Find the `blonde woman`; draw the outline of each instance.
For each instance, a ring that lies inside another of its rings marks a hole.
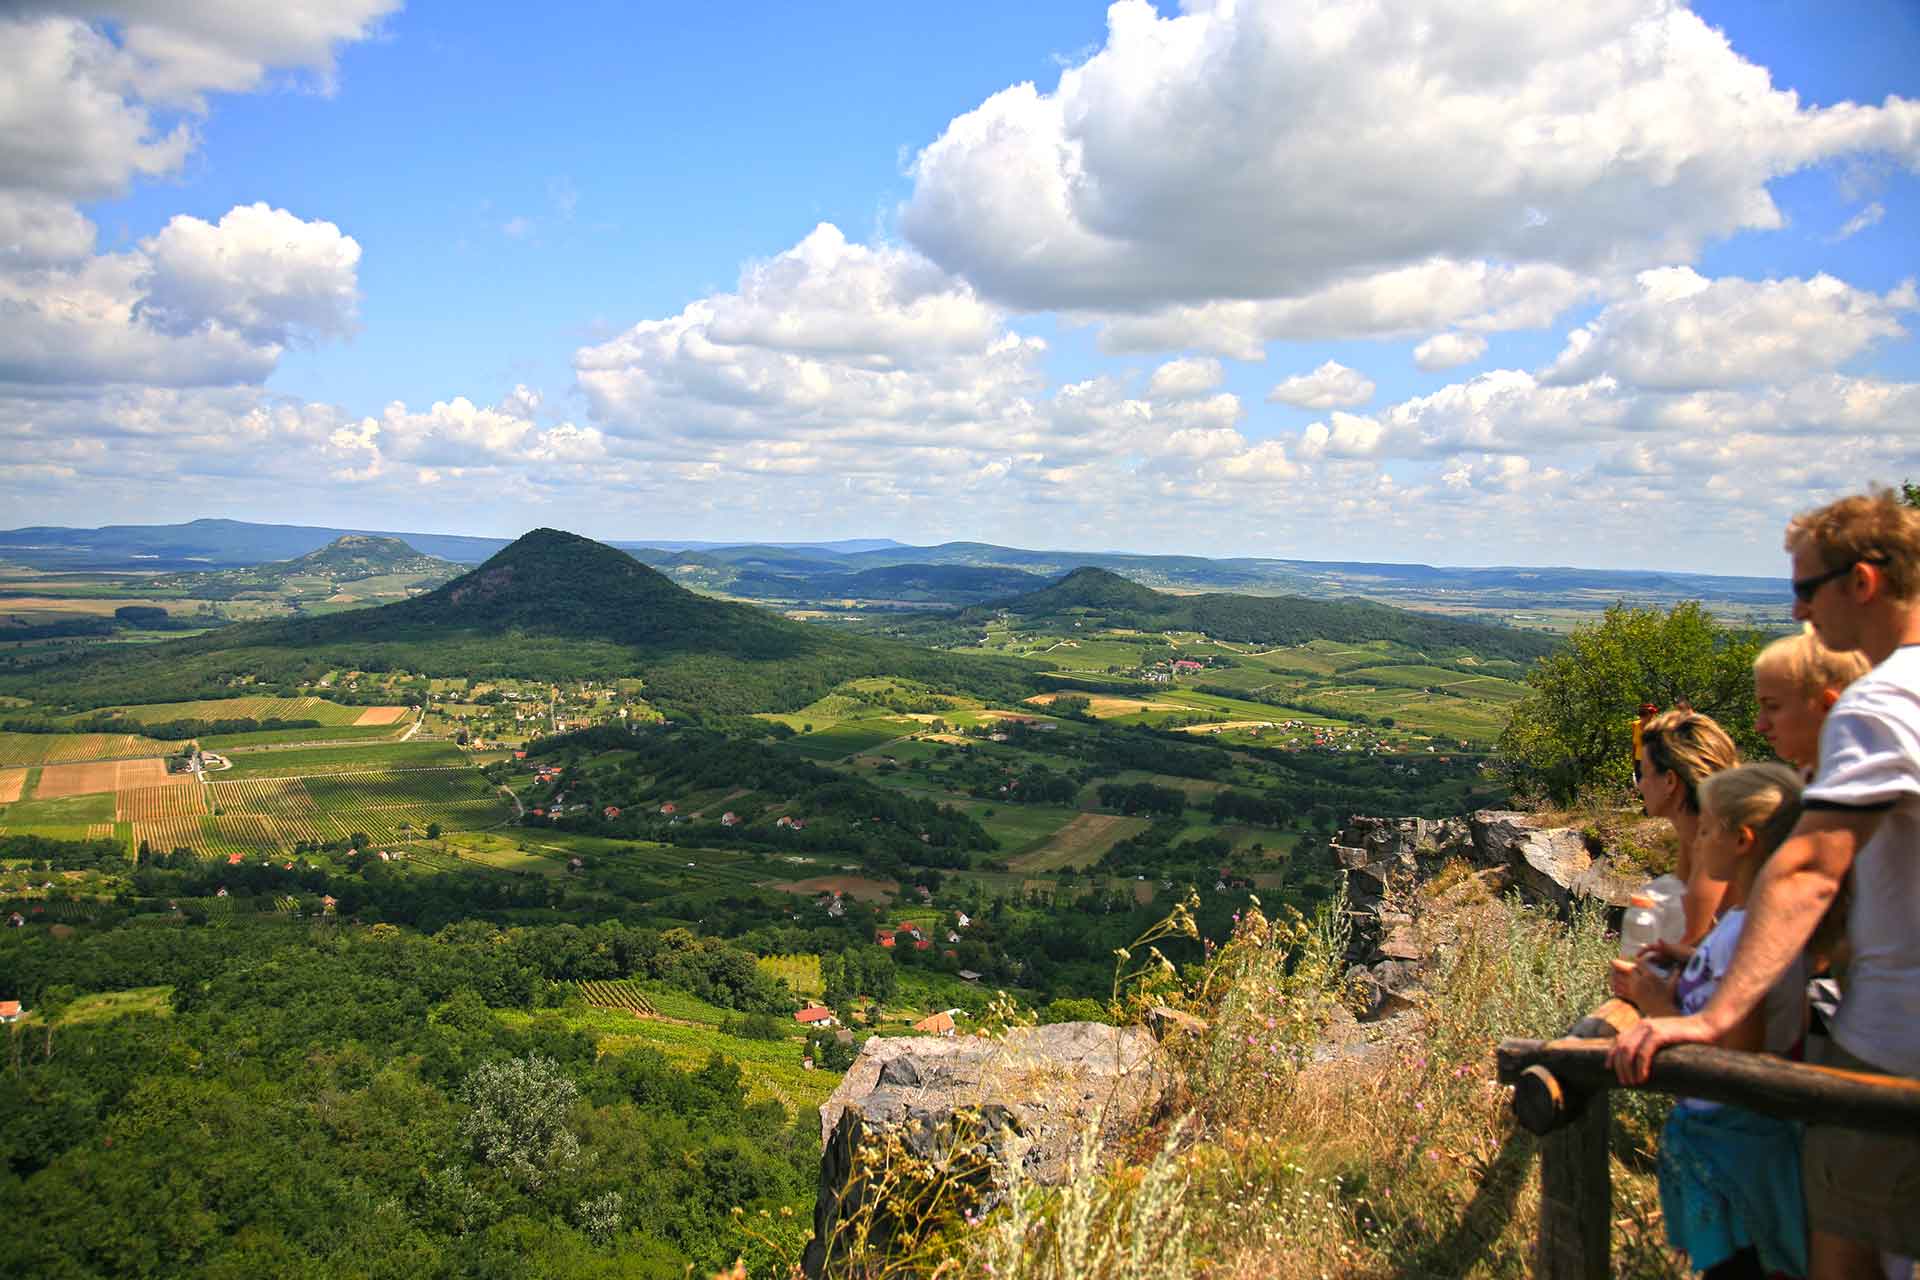
[[[1756,657],[1753,668],[1757,710],[1754,727],[1781,759],[1797,768],[1810,780],[1817,765],[1820,733],[1830,709],[1849,685],[1869,671],[1871,664],[1862,652],[1829,650],[1810,630],[1773,641]]]
[[[1705,935],[1714,922],[1726,890],[1725,880],[1716,878],[1694,853],[1701,817],[1699,787],[1706,778],[1740,764],[1737,750],[1729,734],[1712,718],[1687,709],[1677,709],[1653,716],[1641,728],[1641,751],[1635,762],[1635,782],[1648,815],[1670,821],[1680,842],[1674,874],[1685,885],[1684,904],[1686,925],[1682,941],[1691,945]]]

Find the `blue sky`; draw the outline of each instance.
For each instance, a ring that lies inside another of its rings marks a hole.
[[[0,69],[30,90],[0,114],[0,301],[15,319],[0,346],[0,525],[185,519],[202,515],[509,535],[545,523],[604,537],[969,539],[1169,552],[1774,572],[1785,514],[1871,481],[1920,475],[1920,359],[1912,281],[1920,266],[1920,8],[1906,1],[1673,5],[1657,0],[1510,6],[1514,21],[1417,4],[972,5],[963,18],[914,6],[758,6],[684,13],[605,3],[529,23],[525,6],[300,0],[238,20],[213,0],[181,0],[157,18],[130,0],[97,0],[0,20]]]

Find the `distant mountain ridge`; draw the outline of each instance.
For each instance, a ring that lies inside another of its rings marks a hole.
[[[1104,568],[1152,587],[1329,597],[1370,596],[1391,603],[1404,598],[1431,603],[1434,593],[1465,594],[1474,608],[1501,609],[1538,607],[1554,598],[1582,592],[1591,606],[1602,597],[1688,599],[1777,606],[1785,594],[1784,580],[1652,570],[1597,570],[1559,566],[1464,567],[1252,557],[1210,557],[1025,549],[964,540],[920,547],[880,538],[820,542],[766,543],[619,540],[608,543],[700,590],[765,600],[821,600],[884,587],[885,580],[860,580],[852,575],[909,565],[1023,572],[1048,579],[1084,567]],[[40,569],[203,569],[254,564],[304,555],[347,533],[401,539],[422,553],[463,564],[477,564],[507,546],[507,539],[261,524],[202,518],[181,525],[120,525],[91,530],[33,527],[0,532],[0,557]],[[943,603],[971,603],[973,584],[954,578]]]
[[[1036,663],[941,654],[885,640],[791,622],[757,606],[718,600],[687,591],[623,551],[568,532],[539,528],[508,545],[478,567],[419,597],[351,612],[236,625],[176,642],[86,653],[53,661],[25,657],[0,678],[0,691],[19,691],[42,705],[61,703],[75,708],[225,695],[239,682],[280,687],[310,685],[333,670],[402,671],[423,675],[552,681],[641,677],[648,700],[695,715],[791,710],[823,696],[845,680],[889,674],[1010,701],[1030,693]]]

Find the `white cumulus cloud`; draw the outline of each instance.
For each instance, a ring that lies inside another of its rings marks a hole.
[[[181,216],[130,252],[84,258],[72,264],[0,272],[0,382],[57,384],[126,383],[179,386],[258,382],[270,374],[287,345],[297,340],[341,335],[351,329],[357,292],[358,245],[329,222],[308,222],[261,205],[234,209],[216,224]]]
[[[1487,350],[1487,340],[1480,335],[1444,332],[1423,341],[1414,348],[1413,355],[1416,366],[1425,371],[1437,371],[1460,366],[1479,359]]]
[[[1173,360],[1160,365],[1151,376],[1147,393],[1150,398],[1174,398],[1204,394],[1219,386],[1223,379],[1222,366],[1217,359],[1203,357]]]
[[[1352,407],[1367,402],[1375,394],[1375,383],[1364,375],[1333,360],[1328,360],[1310,373],[1290,377],[1275,386],[1268,394],[1267,401],[1320,410]]]
[[[1605,0],[1578,7],[1540,0],[1487,5],[1195,0],[1166,17],[1145,0],[1121,0],[1110,8],[1105,46],[1061,74],[1056,89],[1013,85],[953,121],[916,157],[900,225],[916,247],[996,300],[1024,309],[1141,316],[1156,334],[1214,329],[1213,350],[1239,352],[1286,323],[1284,317],[1168,310],[1318,298],[1341,286],[1436,262],[1457,270],[1549,267],[1581,280],[1692,259],[1708,241],[1784,223],[1767,184],[1822,159],[1873,152],[1920,165],[1920,103],[1895,97],[1878,106],[1805,107],[1695,14],[1672,0]],[[1420,321],[1392,314],[1395,298],[1359,299],[1349,323],[1369,333],[1412,323],[1430,333],[1464,321],[1436,306]],[[1115,338],[1134,350],[1148,344],[1136,328]]]
[[[1562,384],[1580,382],[1606,373],[1639,387],[1667,390],[1738,386],[1798,379],[1843,363],[1880,341],[1905,335],[1899,314],[1914,309],[1918,300],[1911,281],[1883,296],[1859,290],[1825,274],[1806,279],[1750,281],[1736,278],[1710,280],[1683,266],[1641,272],[1634,296],[1608,305],[1591,323],[1572,332],[1562,353],[1542,377],[1544,382]]]

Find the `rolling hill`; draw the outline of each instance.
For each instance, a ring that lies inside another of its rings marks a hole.
[[[410,587],[439,585],[467,571],[464,565],[421,553],[400,539],[375,535],[344,534],[319,549],[293,558],[238,568],[168,574],[152,579],[152,585],[204,599],[230,599],[243,594],[306,590],[323,593],[380,578],[400,580]]]
[[[518,539],[475,569],[422,596],[348,613],[239,625],[181,641],[54,662],[19,655],[0,674],[0,690],[75,709],[131,702],[222,696],[235,687],[308,685],[334,669],[545,680],[643,678],[650,701],[691,713],[734,713],[802,707],[844,680],[890,673],[989,698],[1016,698],[1031,691],[1028,663],[942,654],[893,642],[796,624],[759,608],[697,596],[617,549],[569,533],[541,528]]]
[[[1238,643],[1295,645],[1318,639],[1349,643],[1384,640],[1400,643],[1438,657],[1468,654],[1504,657],[1527,663],[1553,650],[1558,640],[1542,634],[1404,610],[1365,601],[1223,594],[1173,595],[1158,592],[1103,569],[1081,568],[1036,591],[944,615],[927,615],[922,623],[889,628],[890,635],[931,640],[961,625],[973,631],[1004,612],[1035,628],[1051,624],[1202,632],[1215,639]]]

